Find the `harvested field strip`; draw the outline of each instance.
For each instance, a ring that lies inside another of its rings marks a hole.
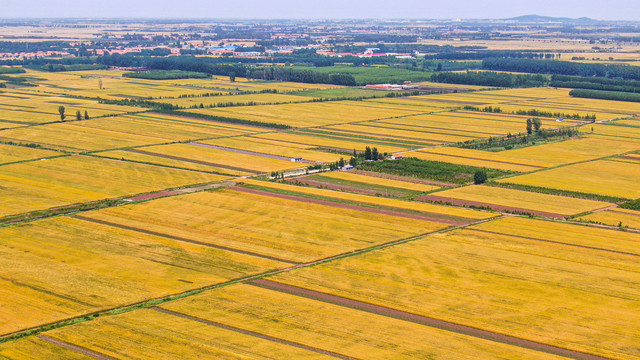
[[[196,142],[190,142],[189,145],[197,146],[219,150],[249,155],[264,157],[280,160],[289,161],[292,159],[289,157],[258,152],[247,150],[238,149],[227,147]],[[300,161],[300,163],[310,164],[314,164],[316,162],[305,160]]]
[[[535,192],[531,192],[515,189],[500,188],[491,186],[479,185],[473,185],[439,192],[433,195],[441,197],[450,197],[459,200],[491,204],[497,206],[527,209],[533,211],[537,211],[568,216],[610,207],[615,205],[614,203],[574,198],[549,194],[543,194]]]
[[[381,130],[390,136],[401,137],[390,133],[391,130],[397,133],[402,132],[402,133],[407,132],[414,133],[442,135],[454,137],[458,137],[467,139],[471,139],[482,135],[484,134],[478,134],[474,131],[468,131],[463,134],[452,134],[450,129],[441,129],[447,132],[433,131],[423,126],[416,126],[416,128],[406,129],[402,126],[384,126],[379,124],[375,122],[364,123],[352,124],[348,125],[352,128],[354,127],[359,128],[361,127],[365,129],[371,128],[375,128],[388,129],[386,130]],[[337,131],[349,131],[341,127],[335,126],[337,127],[329,127],[329,129]],[[498,134],[492,134],[495,135],[500,135]],[[457,130],[460,131],[465,131],[461,130]]]
[[[445,156],[457,158],[461,158],[475,160],[488,161],[496,163],[500,163],[504,164],[522,166],[535,168],[542,169],[547,168],[545,167],[536,165],[532,165],[520,163],[498,160],[482,159],[484,158],[466,156],[450,154],[447,154],[439,152],[433,152],[426,150],[416,150],[416,152],[424,153],[429,154],[435,154],[441,156]]]
[[[324,205],[346,209],[375,213],[412,219],[428,221],[457,226],[465,225],[465,222],[438,217],[434,217],[423,215],[413,214],[390,210],[372,208],[356,205],[352,205],[334,202],[332,201],[309,198],[272,192],[261,190],[252,189],[244,187],[235,187],[234,190],[255,194],[280,198],[311,203],[315,204]]]
[[[397,175],[394,175],[363,170],[352,170],[349,172],[356,174],[384,179],[387,179],[412,183],[419,184],[433,185],[441,187],[457,187],[461,185],[457,184],[447,183],[415,178]]]
[[[367,144],[375,144],[395,146],[405,147],[428,146],[432,144],[428,143],[411,141],[403,141],[399,139],[384,139],[377,137],[367,136],[355,134],[340,133],[328,131],[320,129],[306,128],[297,130],[304,135],[313,135],[337,140],[350,141],[358,141]]]
[[[538,238],[524,236],[498,232],[481,229],[471,227],[467,227],[466,230],[506,236],[542,242],[556,244],[582,248],[585,249],[601,251],[630,256],[640,257],[640,254],[633,253],[602,248],[570,243]]]
[[[56,339],[47,335],[40,334],[35,336],[38,338],[49,343],[68,349],[99,360],[118,360],[118,359],[83,347],[72,344],[68,342]]]
[[[359,174],[349,171],[335,171],[333,172],[327,172],[313,176],[322,178],[322,180],[330,180],[339,183],[343,181],[347,184],[353,183],[359,186],[370,186],[374,188],[379,187],[384,190],[387,189],[408,192],[426,192],[435,190],[439,188],[439,186],[428,185],[424,184],[418,184],[411,182],[407,182],[390,179],[382,179],[378,177]]]
[[[358,135],[373,136],[382,139],[388,139],[386,138],[395,139],[415,141],[426,141],[430,142],[424,144],[435,143],[443,143],[442,140],[431,139],[427,139],[416,137],[409,137],[392,135],[390,136],[380,135],[380,133],[349,130],[332,128],[325,128],[325,130],[329,130],[336,133],[344,133]],[[469,139],[472,137],[468,137]]]
[[[295,347],[340,359],[349,360],[358,360],[355,358],[314,347],[309,346],[299,343],[277,338],[247,330],[232,326],[212,321],[199,318],[189,315],[159,307],[153,307],[152,309],[163,313],[199,322],[205,324],[222,328],[228,330],[274,342]]]
[[[192,159],[170,155],[156,153],[138,149],[129,149],[125,151],[127,151],[141,154],[145,155],[149,155],[169,159],[186,162],[203,165],[206,165],[219,168],[226,169],[248,173],[255,174],[260,174],[260,172],[255,171],[237,167],[208,162]]]
[[[329,200],[336,201],[353,202],[370,206],[382,206],[388,208],[410,211],[436,216],[436,215],[464,222],[481,219],[486,219],[499,216],[498,214],[447,206],[437,205],[422,202],[393,199],[361,195],[301,186],[296,186],[275,182],[269,182],[250,179],[242,179],[237,181],[246,184],[259,187],[269,191],[292,192],[304,196],[315,196],[325,198]]]
[[[325,188],[335,190],[347,191],[359,193],[363,194],[374,195],[379,194],[383,191],[364,187],[360,187],[355,184],[351,185],[347,185],[331,182],[310,179],[304,178],[296,178],[295,182],[321,188]],[[402,196],[402,192],[394,193],[386,190],[385,194],[389,196]]]
[[[376,121],[370,125],[382,128],[400,129],[407,130],[411,130],[416,129],[417,132],[418,129],[427,130],[431,129],[448,131],[445,133],[441,133],[448,135],[463,135],[471,133],[476,134],[480,134],[492,136],[499,136],[504,134],[497,132],[493,132],[479,131],[475,130],[467,133],[464,129],[458,129],[448,128],[426,125],[419,125],[401,124],[402,127],[396,127],[400,124],[392,122],[386,121]],[[372,124],[383,124],[394,125],[393,127],[377,126]],[[438,133],[431,131],[419,131],[421,132],[434,133]],[[454,134],[450,132],[459,132],[463,134]]]
[[[149,230],[134,227],[107,221],[95,219],[78,215],[73,215],[73,217],[79,219],[94,223],[138,232],[151,235],[167,238],[175,240],[219,249],[239,253],[281,262],[292,264],[299,264],[299,263],[288,260],[239,249],[236,249],[228,247],[189,239],[168,234],[165,234]]]
[[[498,333],[416,314],[387,307],[308,289],[264,279],[249,280],[248,284],[271,290],[325,302],[336,305],[402,320],[449,331],[475,337],[553,354],[583,360],[607,360],[607,358],[595,355],[563,348],[547,344]]]
[[[459,199],[435,195],[425,195],[415,198],[415,200],[448,203],[459,206],[470,206],[484,208],[489,208],[500,211],[505,211],[517,213],[529,213],[540,216],[555,218],[564,218],[566,215],[522,208],[498,205],[490,203],[473,201]]]

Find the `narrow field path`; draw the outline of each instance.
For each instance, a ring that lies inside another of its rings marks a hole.
[[[545,217],[562,219],[569,215],[566,215],[522,208],[499,205],[489,203],[465,200],[435,195],[424,195],[415,198],[415,200],[424,200],[437,202],[450,203],[459,206],[468,206],[485,207],[500,211],[509,211],[514,212],[529,213],[540,216]]]
[[[298,262],[257,253],[245,250],[233,248],[229,247],[185,238],[172,235],[121,224],[86,217],[79,215],[72,215],[74,218],[94,223],[123,229],[161,237],[183,242],[229,251],[276,261],[291,264],[299,264]]]
[[[474,337],[521,347],[580,360],[608,360],[608,358],[592,354],[577,351],[509,335],[499,333],[456,323],[399,310],[326,293],[263,279],[247,281],[248,284],[262,288],[328,303],[406,321]]]
[[[43,334],[38,334],[36,337],[51,344],[59,346],[93,358],[100,360],[120,360],[117,358],[113,357],[91,350],[74,344],[51,337]]]
[[[233,190],[249,193],[285,199],[310,203],[314,204],[323,205],[340,208],[367,212],[387,215],[412,219],[421,220],[459,226],[468,224],[462,221],[446,219],[439,217],[407,213],[397,211],[373,208],[366,207],[323,200],[310,198],[300,197],[293,195],[282,194],[272,192],[241,187],[234,187]],[[470,222],[474,220],[469,219]]]
[[[206,144],[197,142],[190,142],[189,145],[199,146],[202,147],[231,152],[268,158],[277,159],[275,160],[291,161],[292,157],[277,155],[266,153],[247,150],[239,149],[215,145]],[[302,159],[304,160],[296,161],[296,163],[312,164],[316,164],[318,162]]]
[[[584,245],[567,243],[558,241],[535,238],[517,235],[503,233],[485,230],[474,228],[467,228],[466,230],[474,231],[479,232],[490,234],[507,236],[536,241],[541,242],[550,243],[580,248],[600,251],[614,253],[616,254],[640,257],[640,254],[633,253],[615,250]]]
[[[216,322],[196,317],[186,314],[174,311],[159,307],[153,307],[152,309],[163,313],[213,326],[251,336],[270,341],[306,350],[344,360],[359,360],[356,358],[348,356],[322,349],[302,344],[303,343],[289,341],[284,339],[278,338],[263,334]]]
[[[125,151],[146,155],[147,155],[185,162],[202,165],[215,167],[230,170],[238,171],[255,174],[261,174],[258,171],[245,169],[243,168],[226,165],[210,162],[181,157],[177,156],[162,154],[157,153],[138,149],[129,149]]]

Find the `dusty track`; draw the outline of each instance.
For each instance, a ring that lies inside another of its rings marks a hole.
[[[347,360],[358,360],[352,357],[314,347],[308,346],[303,344],[282,339],[259,333],[212,321],[196,317],[186,314],[158,307],[153,307],[152,309],[163,313],[179,317],[228,330],[274,342],[302,349],[337,358]]]
[[[457,155],[437,153],[433,153],[426,151],[417,150],[417,152],[428,154],[458,158],[461,158],[475,160],[491,162],[505,164],[530,167],[535,168],[542,169],[546,168],[542,166],[523,164],[521,163],[502,161],[498,160],[486,159],[472,157]]]
[[[522,236],[484,230],[470,227],[465,230],[467,230],[492,234],[512,237],[542,242],[562,245],[580,248],[607,252],[624,255],[640,257],[640,254],[633,253],[603,248],[593,247],[584,245],[574,244],[550,240]]]
[[[222,146],[206,144],[202,143],[194,142],[190,142],[189,145],[197,146],[219,150],[230,152],[238,153],[248,155],[263,157],[286,161],[291,161],[291,157],[284,156],[271,154],[240,149],[231,148]],[[302,160],[301,161],[297,161],[297,163],[312,164],[316,164],[316,161]]]
[[[208,247],[239,253],[262,258],[291,264],[298,264],[297,262],[252,252],[220,245],[213,244],[171,235],[125,225],[91,218],[86,217],[79,215],[72,215],[75,218],[98,224],[110,226],[156,236],[167,238],[178,241],[185,242]]]
[[[304,178],[297,178],[293,181],[313,186],[326,188],[334,190],[341,190],[355,192],[365,194],[374,195],[379,194],[384,192],[382,191],[376,190],[357,187],[355,186],[342,185],[334,183],[308,179]],[[398,197],[403,195],[401,194],[395,193],[383,191],[387,194]]]
[[[242,168],[225,165],[209,162],[197,160],[181,157],[163,154],[156,153],[138,149],[129,149],[125,151],[127,151],[147,155],[185,162],[202,165],[215,167],[229,170],[233,170],[238,171],[255,174],[261,173],[256,171]]]
[[[413,214],[396,211],[359,206],[311,198],[306,198],[290,195],[276,193],[265,191],[246,188],[238,186],[233,188],[235,190],[260,195],[274,197],[291,200],[304,202],[321,205],[353,210],[380,214],[419,220],[441,223],[457,226],[461,226],[466,224],[465,222],[435,217],[431,217],[424,215]],[[469,222],[474,221],[470,219]]]
[[[539,216],[543,217],[556,218],[564,218],[569,215],[558,214],[547,212],[533,210],[521,208],[505,206],[488,203],[464,200],[434,195],[425,195],[415,198],[415,200],[425,200],[432,201],[449,203],[460,206],[467,206],[486,207],[500,211],[506,211],[524,213],[530,213]]]
[[[63,341],[43,334],[40,334],[35,336],[44,341],[82,354],[99,360],[119,360],[119,359],[97,352],[86,348]]]
[[[539,342],[459,324],[378,305],[298,287],[264,279],[247,281],[248,284],[271,290],[283,292],[293,295],[316,300],[345,307],[380,315],[424,325],[457,333],[534,350],[581,360],[607,360],[607,358],[591,354],[563,348]]]
[[[461,186],[458,184],[449,183],[420,179],[416,178],[397,175],[386,174],[363,170],[350,170],[351,173],[380,178],[407,182],[421,184],[441,186],[452,187],[456,187]]]

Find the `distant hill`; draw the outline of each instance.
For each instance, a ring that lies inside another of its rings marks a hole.
[[[520,22],[527,23],[578,23],[583,24],[594,23],[598,23],[601,21],[585,17],[579,18],[553,17],[545,16],[530,14],[532,15],[526,15],[505,19],[503,20]]]

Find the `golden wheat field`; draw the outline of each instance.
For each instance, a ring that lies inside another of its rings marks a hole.
[[[611,230],[598,230],[575,225],[563,225],[557,229],[574,235],[570,238],[555,234],[547,235],[559,244],[551,244],[510,232],[512,227],[495,227],[482,225],[429,236],[417,241],[310,268],[300,269],[273,277],[275,281],[428,316],[452,322],[524,337],[528,339],[609,357],[619,358],[639,356],[635,340],[640,319],[637,312],[638,283],[634,281],[640,270],[633,256],[619,254],[606,250],[630,245],[637,251],[638,234],[624,234]],[[608,239],[606,249],[598,250],[579,247],[580,243],[595,242],[599,239]],[[544,222],[517,218],[520,224],[539,229]],[[503,218],[486,224],[504,225]],[[371,286],[371,278],[376,278],[376,287]]]
[[[0,196],[3,205],[0,212],[0,216],[4,216],[37,210],[42,210],[52,207],[148,192],[183,186],[223,180],[225,176],[166,168],[89,156],[67,156],[51,159],[5,165],[0,168]]]

